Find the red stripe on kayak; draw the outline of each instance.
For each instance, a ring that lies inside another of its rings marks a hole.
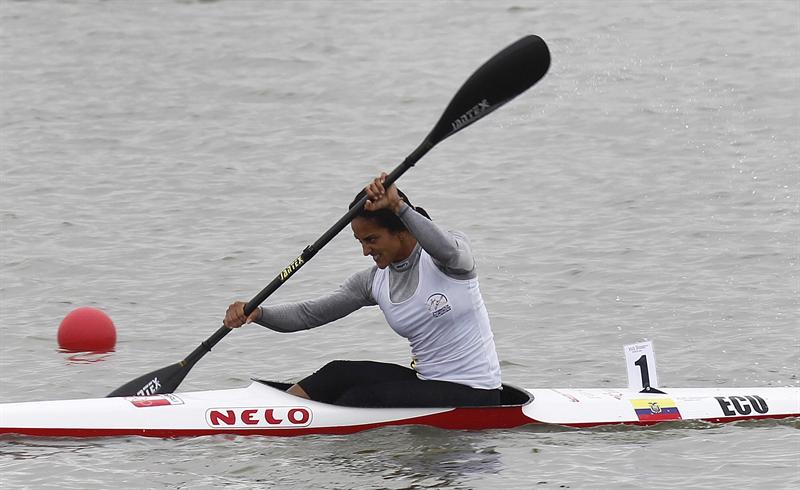
[[[459,408],[426,416],[369,424],[333,427],[273,429],[239,429],[231,428],[215,430],[210,429],[96,429],[74,428],[0,428],[0,435],[7,435],[11,434],[42,437],[104,437],[137,436],[161,438],[195,437],[214,435],[243,435],[296,436],[316,434],[329,434],[342,435],[382,427],[404,425],[425,425],[443,429],[460,430],[476,430],[513,428],[529,424],[547,424],[524,416],[520,407],[508,407],[504,408]],[[799,418],[800,413],[786,414],[706,418],[697,420],[714,423],[726,423],[747,420]],[[655,421],[605,422],[548,424],[580,428],[613,425],[625,425],[648,426],[671,421]]]

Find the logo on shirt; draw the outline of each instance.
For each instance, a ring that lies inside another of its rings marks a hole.
[[[427,308],[435,319],[447,313],[452,309],[448,302],[447,297],[443,294],[439,293],[435,293],[428,298],[426,302]]]

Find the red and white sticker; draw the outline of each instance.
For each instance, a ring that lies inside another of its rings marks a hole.
[[[171,394],[162,394],[162,395],[127,397],[126,400],[136,407],[141,408],[174,405],[182,405],[184,402],[178,396]]]

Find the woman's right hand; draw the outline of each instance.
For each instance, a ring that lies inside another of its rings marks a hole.
[[[237,301],[228,306],[223,324],[229,328],[237,328],[247,323],[250,323],[258,319],[260,312],[259,308],[257,308],[248,316],[245,315],[244,310],[246,303],[241,301]]]
[[[364,208],[368,211],[376,211],[380,209],[386,208],[395,213],[399,213],[402,208],[402,200],[399,195],[396,185],[392,184],[388,189],[384,187],[384,183],[388,175],[384,171],[364,188],[368,198]]]

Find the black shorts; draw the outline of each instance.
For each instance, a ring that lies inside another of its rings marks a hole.
[[[501,389],[478,389],[457,383],[442,381],[420,380],[414,370],[399,365],[369,361],[345,361],[340,360],[331,362],[298,383],[313,400],[338,405],[364,407],[451,407],[500,405]]]

